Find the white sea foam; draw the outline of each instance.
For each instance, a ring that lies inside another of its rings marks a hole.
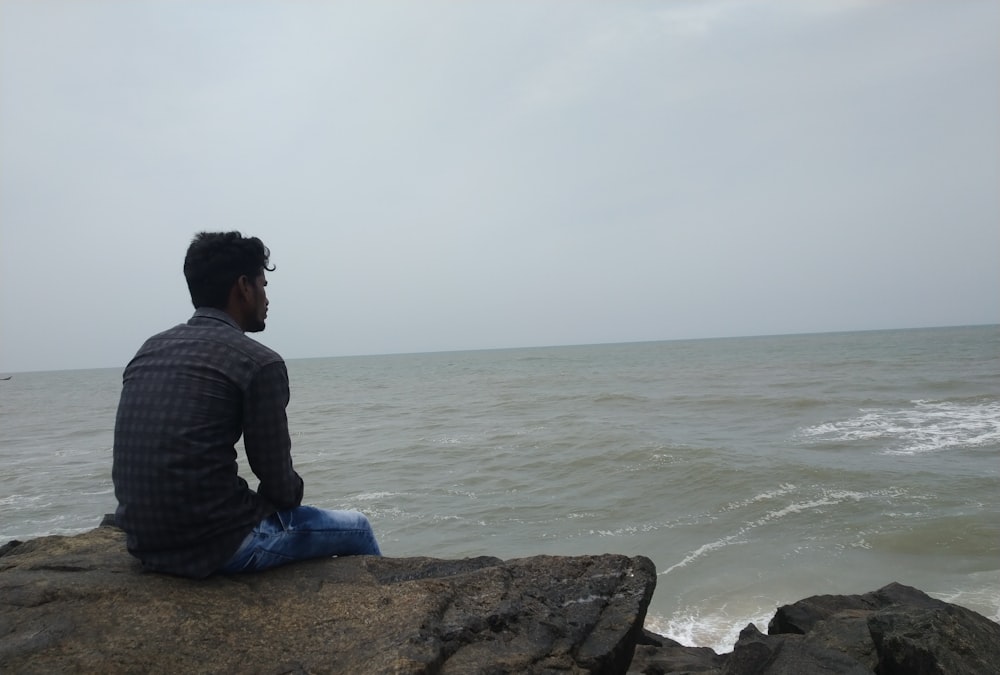
[[[724,604],[716,610],[704,611],[697,608],[685,607],[668,617],[648,615],[644,627],[651,632],[663,635],[685,646],[708,647],[720,654],[732,651],[741,630],[751,623],[764,632],[769,621],[774,612],[774,607],[762,608],[756,611],[746,609],[738,611]]]
[[[801,438],[827,442],[881,441],[885,444],[880,452],[890,455],[912,455],[958,448],[974,448],[1000,442],[1000,403],[986,403],[978,404],[917,400],[912,402],[912,407],[897,410],[877,409],[862,409],[860,415],[842,421],[828,422],[801,429],[798,434]]]
[[[957,588],[944,592],[929,591],[928,594],[943,601],[967,607],[982,614],[993,621],[1000,622],[1000,569],[972,573],[967,576],[972,583],[964,588]]]
[[[351,497],[352,499],[360,501],[389,500],[402,495],[400,493],[384,491],[378,491],[376,492],[360,493]]]
[[[902,492],[895,488],[865,492],[819,488],[819,493],[815,498],[791,503],[780,508],[770,510],[760,517],[746,522],[733,533],[700,546],[689,553],[679,562],[658,573],[658,576],[664,576],[677,569],[682,568],[710,553],[732,544],[746,543],[746,537],[753,530],[792,515],[828,506],[834,506],[849,501],[855,502],[875,498],[882,498],[888,495],[897,495]],[[772,498],[793,492],[796,488],[789,483],[776,490],[765,494]],[[763,500],[762,495],[742,502],[731,503],[721,510],[725,511],[733,510],[734,505],[749,505]]]
[[[679,562],[671,566],[662,572],[658,573],[658,576],[666,575],[676,569],[685,567],[692,562],[712,551],[722,548],[736,541],[742,535],[742,529],[741,532],[723,538],[703,545],[694,550]]]
[[[16,509],[29,508],[36,510],[40,510],[51,506],[51,501],[43,501],[50,498],[51,495],[43,494],[27,495],[17,494],[13,494],[0,499],[0,505],[7,506],[12,506]]]
[[[87,496],[109,495],[114,493],[114,487],[109,487],[104,489],[98,490],[86,491],[82,491],[80,494]]]
[[[738,510],[759,502],[778,498],[796,490],[796,486],[790,483],[786,483],[773,490],[766,491],[748,499],[729,503],[724,507],[724,511]]]

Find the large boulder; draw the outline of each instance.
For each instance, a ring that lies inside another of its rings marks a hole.
[[[800,675],[804,673],[838,675],[1000,675],[1000,625],[968,609],[937,600],[916,589],[895,583],[862,595],[818,595],[778,608],[765,636],[751,624],[742,631],[732,653],[718,655],[714,651],[687,647],[646,634],[640,640],[629,672],[638,675],[667,675],[671,673],[699,673],[705,675]]]
[[[977,675],[1000,674],[1000,625],[969,609],[932,598],[920,590],[893,582],[878,590],[858,596],[816,596],[779,608],[768,629],[769,635],[778,636],[800,633],[813,642],[821,642],[849,654],[881,675],[928,674]]]
[[[863,595],[814,596],[778,609],[765,634],[748,625],[730,653],[687,647],[641,628],[657,578],[650,560],[620,556],[538,557],[506,561],[485,557],[461,560],[356,557],[305,562],[264,573],[195,581],[144,572],[125,550],[123,532],[105,526],[75,537],[48,537],[0,547],[0,673],[100,672],[105,673],[593,673],[754,675],[877,673],[881,675],[1000,675],[1000,625],[967,609],[931,598],[920,591],[896,583]]]
[[[651,560],[613,555],[529,558],[506,561],[487,557],[463,559],[349,557],[304,562],[258,574],[191,580],[144,572],[125,550],[123,533],[114,527],[102,527],[80,535],[46,537],[0,549],[0,673],[100,672],[105,673],[624,673],[629,666],[655,584],[656,572]]]

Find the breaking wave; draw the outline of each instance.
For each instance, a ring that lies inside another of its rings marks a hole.
[[[943,451],[958,448],[976,448],[1000,443],[1000,403],[964,403],[945,401],[936,402],[917,400],[910,407],[896,410],[882,409],[861,409],[860,415],[841,421],[828,422],[802,429],[798,433],[798,437],[814,442],[851,443],[860,441],[881,443],[881,453],[892,455],[912,455]]]

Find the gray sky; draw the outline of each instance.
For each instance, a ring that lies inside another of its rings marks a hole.
[[[0,0],[0,372],[124,365],[145,337],[186,319],[191,310],[181,269],[184,252],[195,231],[236,229],[261,237],[272,250],[269,327],[259,338],[288,358],[1000,322],[1000,1],[809,0],[376,2]]]

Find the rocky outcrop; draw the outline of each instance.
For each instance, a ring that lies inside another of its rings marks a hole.
[[[651,560],[619,556],[537,557],[506,561],[486,557],[460,560],[355,557],[305,562],[258,574],[194,581],[143,572],[125,550],[123,533],[113,527],[102,527],[75,537],[48,537],[0,547],[0,673],[100,672],[105,673],[555,673],[591,673],[756,675],[876,673],[880,675],[1000,675],[1000,625],[970,610],[933,599],[918,590],[894,583],[865,595],[815,596],[778,609],[765,635],[748,625],[730,653],[685,646],[641,629],[657,576]]]
[[[107,526],[74,537],[43,537],[0,550],[0,673],[102,672],[109,673],[621,673],[627,671],[655,584],[656,570],[649,559],[609,555],[573,557],[536,557],[506,561],[485,557],[461,560],[357,557],[308,561],[263,573],[195,581],[144,572],[125,550],[123,532]]]
[[[800,675],[804,673],[877,675],[1000,675],[1000,625],[968,609],[931,598],[917,589],[894,583],[865,595],[815,596],[778,609],[764,636],[751,624],[742,631],[733,652],[719,656],[713,650],[684,647],[663,637],[647,633],[641,638],[629,673],[648,675],[665,675],[671,673],[697,673],[724,675]]]

